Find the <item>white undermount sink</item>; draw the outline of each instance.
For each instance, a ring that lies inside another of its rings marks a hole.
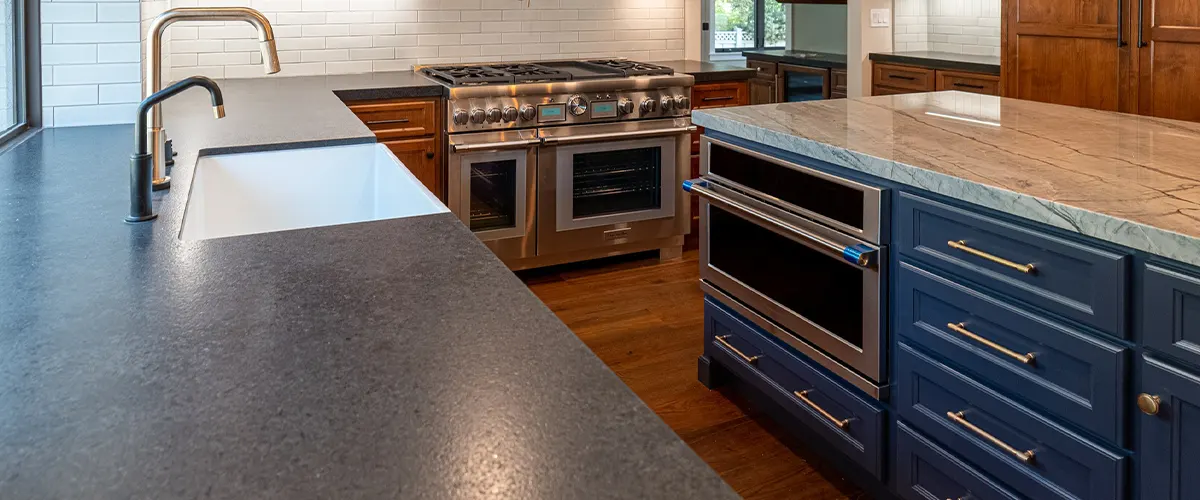
[[[181,237],[186,240],[196,240],[443,213],[449,210],[411,174],[383,144],[363,144],[358,145],[219,155],[201,157],[197,162],[184,216]]]

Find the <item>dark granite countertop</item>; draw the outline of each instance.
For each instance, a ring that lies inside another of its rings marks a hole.
[[[915,51],[913,52],[895,52],[871,53],[868,58],[873,61],[912,65],[936,69],[955,70],[996,75],[1000,74],[1000,57],[939,52]]]
[[[200,241],[178,239],[192,168],[200,152],[235,151],[374,141],[373,137],[331,93],[335,90],[371,91],[375,95],[434,91],[421,85],[401,88],[402,75],[224,81],[228,119],[213,121],[204,93],[191,89],[166,106],[164,120],[179,152],[172,190],[155,196],[160,218],[151,224],[127,225],[120,220],[128,208],[128,163],[132,126],[48,129],[0,156],[0,279],[5,287],[0,312],[0,498],[240,499],[373,498],[735,498],[736,494],[453,216],[445,214]]]
[[[740,64],[686,60],[678,60],[674,61],[658,62],[653,63],[673,68],[678,73],[690,74],[695,77],[696,83],[748,80],[756,75],[756,70]]]
[[[780,50],[765,50],[743,51],[742,54],[748,59],[772,61],[803,66],[836,69],[847,69],[846,55],[840,54],[824,53],[800,50]]]

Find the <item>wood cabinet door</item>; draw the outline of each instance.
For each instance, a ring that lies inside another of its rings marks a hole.
[[[763,104],[767,104],[777,102],[777,89],[775,76],[765,78],[754,78],[749,80],[750,105]]]
[[[1196,83],[1200,81],[1200,2],[1193,0],[1129,0],[1137,11],[1131,19],[1141,19],[1142,23],[1133,38],[1138,46],[1140,103],[1139,114],[1186,120],[1200,121],[1200,95],[1196,91]]]
[[[1200,498],[1200,445],[1197,433],[1200,429],[1200,376],[1186,372],[1156,359],[1144,358],[1141,384],[1142,395],[1151,401],[1140,401],[1136,413],[1140,426],[1140,438],[1137,444],[1137,455],[1139,466],[1140,499],[1182,500]]]
[[[1132,62],[1134,50],[1129,36],[1132,31],[1129,14],[1137,9],[1131,7],[1140,0],[1005,0],[1002,29],[1004,41],[1001,66],[1004,73],[1004,95],[1008,97],[1114,111],[1137,112],[1136,69]]]
[[[419,139],[383,142],[411,172],[432,192],[445,203],[445,170],[442,166],[439,141],[434,137]]]

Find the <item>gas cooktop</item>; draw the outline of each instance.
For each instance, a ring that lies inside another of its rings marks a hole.
[[[673,75],[674,71],[669,67],[621,59],[608,60],[574,61],[548,61],[532,63],[495,63],[475,65],[433,66],[420,68],[422,73],[439,82],[452,87],[497,85],[621,78],[644,76]]]

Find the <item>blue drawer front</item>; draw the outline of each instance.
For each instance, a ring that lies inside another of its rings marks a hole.
[[[711,298],[705,298],[705,353],[739,378],[755,386],[779,403],[802,424],[823,436],[837,449],[878,478],[882,476],[884,411],[878,403],[860,395],[824,373],[815,365],[787,351],[767,334],[762,332],[749,322],[726,310]],[[832,420],[847,421],[841,429]],[[754,358],[754,362],[747,362],[745,358]]]
[[[1126,297],[1128,257],[1083,245],[902,192],[899,198],[898,228],[895,242],[901,253],[945,267],[950,271],[1036,306],[1120,337],[1127,337]],[[1033,271],[1026,273],[949,245],[961,241],[970,248],[1020,265],[1033,264]]]
[[[1124,491],[1127,466],[1126,458],[1089,441],[993,391],[904,343],[898,343],[896,354],[896,409],[902,418],[992,476],[1013,491],[1032,498],[1119,499]],[[1027,463],[1017,460],[1013,452],[1033,451],[1033,458]],[[961,417],[966,423],[954,421],[948,413]],[[1003,449],[1001,443],[1012,448],[1012,453]]]
[[[1146,265],[1144,270],[1142,338],[1144,345],[1200,367],[1200,278],[1153,265]]]
[[[997,500],[1019,500],[1019,496],[1009,491],[972,467],[938,446],[901,421],[897,425],[894,467],[897,492],[901,498],[910,500],[949,499]]]
[[[1123,443],[1127,349],[1038,316],[907,263],[902,263],[898,275],[897,311],[900,335],[909,341],[958,364],[980,380],[1012,396],[1093,432],[1112,443]],[[951,328],[952,324],[1018,354],[1033,353],[1033,362],[1027,364]]]

